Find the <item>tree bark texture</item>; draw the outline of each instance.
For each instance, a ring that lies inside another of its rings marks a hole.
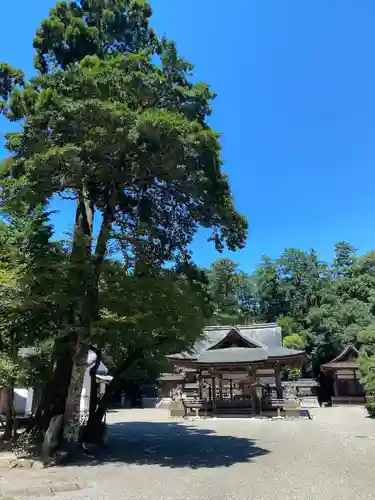
[[[93,317],[89,298],[92,285],[92,267],[91,260],[94,213],[94,206],[90,199],[87,188],[84,184],[77,205],[74,238],[71,259],[73,266],[73,270],[76,274],[75,279],[78,302],[78,307],[71,319],[71,326],[75,334],[75,346],[73,343],[74,355],[72,361],[72,370],[65,404],[63,437],[69,442],[78,442],[80,422],[80,403],[84,377],[87,366],[87,357],[89,348]]]
[[[94,208],[89,199],[88,195],[84,190],[79,204],[80,208],[80,215],[76,221],[77,238],[86,238],[86,246],[81,247],[82,261],[86,258],[89,265],[83,278],[84,293],[82,299],[80,330],[78,336],[76,353],[65,411],[65,419],[64,436],[71,440],[78,439],[78,433],[75,429],[79,428],[79,414],[80,390],[82,386],[86,365],[87,356],[90,345],[92,330],[92,326],[98,312],[99,302],[99,281],[106,253],[108,240],[113,220],[113,212],[116,196],[116,191],[114,186],[109,194],[107,206],[104,212],[94,255],[91,255],[92,247],[92,236]],[[85,364],[83,370],[83,360]],[[81,384],[79,389],[78,384]]]
[[[48,428],[51,418],[64,413],[67,394],[72,371],[73,357],[72,344],[65,341],[56,341],[53,358],[55,359],[54,367],[49,378],[44,386],[41,399],[31,427],[30,432],[36,435],[43,437]]]
[[[84,376],[87,365],[87,358],[92,330],[92,323],[96,316],[98,308],[98,286],[103,263],[105,259],[107,244],[113,220],[113,208],[115,204],[115,191],[113,186],[109,193],[108,202],[103,218],[94,255],[92,255],[92,250],[94,207],[87,189],[84,185],[77,203],[75,226],[71,256],[72,270],[71,282],[77,284],[73,296],[70,313],[67,318],[70,331],[65,338],[59,342],[58,349],[56,353],[56,365],[52,375],[45,388],[34,422],[32,430],[43,435],[47,430],[52,417],[64,413],[64,436],[73,441],[77,438],[80,418],[80,401]]]
[[[15,413],[14,408],[14,387],[7,387],[3,390],[5,391],[5,396],[4,401],[5,399],[6,420],[5,429],[3,437],[4,440],[7,441],[11,440],[14,426]]]
[[[69,442],[78,442],[79,438],[80,424],[80,419],[81,415],[80,410],[80,405],[84,378],[87,367],[87,361],[89,346],[84,342],[79,341],[76,348],[76,352],[73,359],[73,367],[65,406],[64,419],[64,431],[63,435],[65,440]]]

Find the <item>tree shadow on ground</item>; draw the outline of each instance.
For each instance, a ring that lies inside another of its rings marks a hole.
[[[69,460],[62,465],[101,465],[108,463],[148,465],[155,465],[173,468],[189,468],[194,469],[205,468],[228,467],[237,463],[249,463],[255,458],[269,453],[269,450],[258,447],[253,440],[239,437],[217,435],[214,430],[204,429],[178,423],[156,422],[123,422],[109,425],[108,440],[107,447],[94,454],[95,458],[84,460]]]

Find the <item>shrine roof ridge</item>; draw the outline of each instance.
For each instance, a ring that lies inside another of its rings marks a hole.
[[[240,330],[243,329],[250,329],[269,328],[278,327],[277,323],[273,322],[269,323],[255,323],[231,325],[208,325],[203,329],[208,331],[211,330],[230,330],[231,328],[235,328]]]
[[[330,361],[321,365],[321,369],[332,367],[332,368],[346,365],[347,366],[358,365],[358,361],[346,360],[346,358],[350,353],[354,353],[355,357],[357,358],[359,354],[358,349],[352,344],[347,344],[340,353],[340,354]]]
[[[303,351],[288,349],[282,346],[281,328],[275,323],[263,323],[259,324],[243,325],[209,326],[203,330],[201,338],[198,339],[189,351],[172,354],[166,357],[172,360],[179,361],[210,362],[210,360],[219,357],[225,362],[230,363],[237,357],[245,362],[257,357],[263,357],[265,354],[265,359],[280,357],[289,357],[302,355]],[[237,335],[237,339],[242,339],[243,345],[239,351],[234,344],[231,350],[223,349],[226,345],[226,340],[230,334]],[[211,352],[214,350],[221,351],[216,353]]]

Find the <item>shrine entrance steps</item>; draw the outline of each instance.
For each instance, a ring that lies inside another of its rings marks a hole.
[[[207,414],[218,417],[253,417],[250,401],[245,401],[217,401],[214,410],[208,410]]]

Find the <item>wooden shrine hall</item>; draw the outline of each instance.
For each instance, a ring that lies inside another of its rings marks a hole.
[[[321,371],[332,380],[333,386],[332,404],[363,404],[365,401],[365,391],[360,379],[359,366],[359,353],[355,346],[348,344],[338,356],[329,362],[321,366]]]
[[[196,398],[203,402],[205,409],[214,413],[237,413],[241,410],[253,415],[260,414],[267,409],[272,398],[283,399],[281,379],[282,372],[285,367],[300,367],[305,355],[304,351],[289,349],[282,346],[281,328],[274,324],[255,324],[243,326],[232,326],[208,327],[204,330],[202,338],[196,342],[191,351],[166,356],[175,367],[178,374],[164,374],[159,380],[162,395],[167,395],[167,391],[178,381],[183,392]]]

